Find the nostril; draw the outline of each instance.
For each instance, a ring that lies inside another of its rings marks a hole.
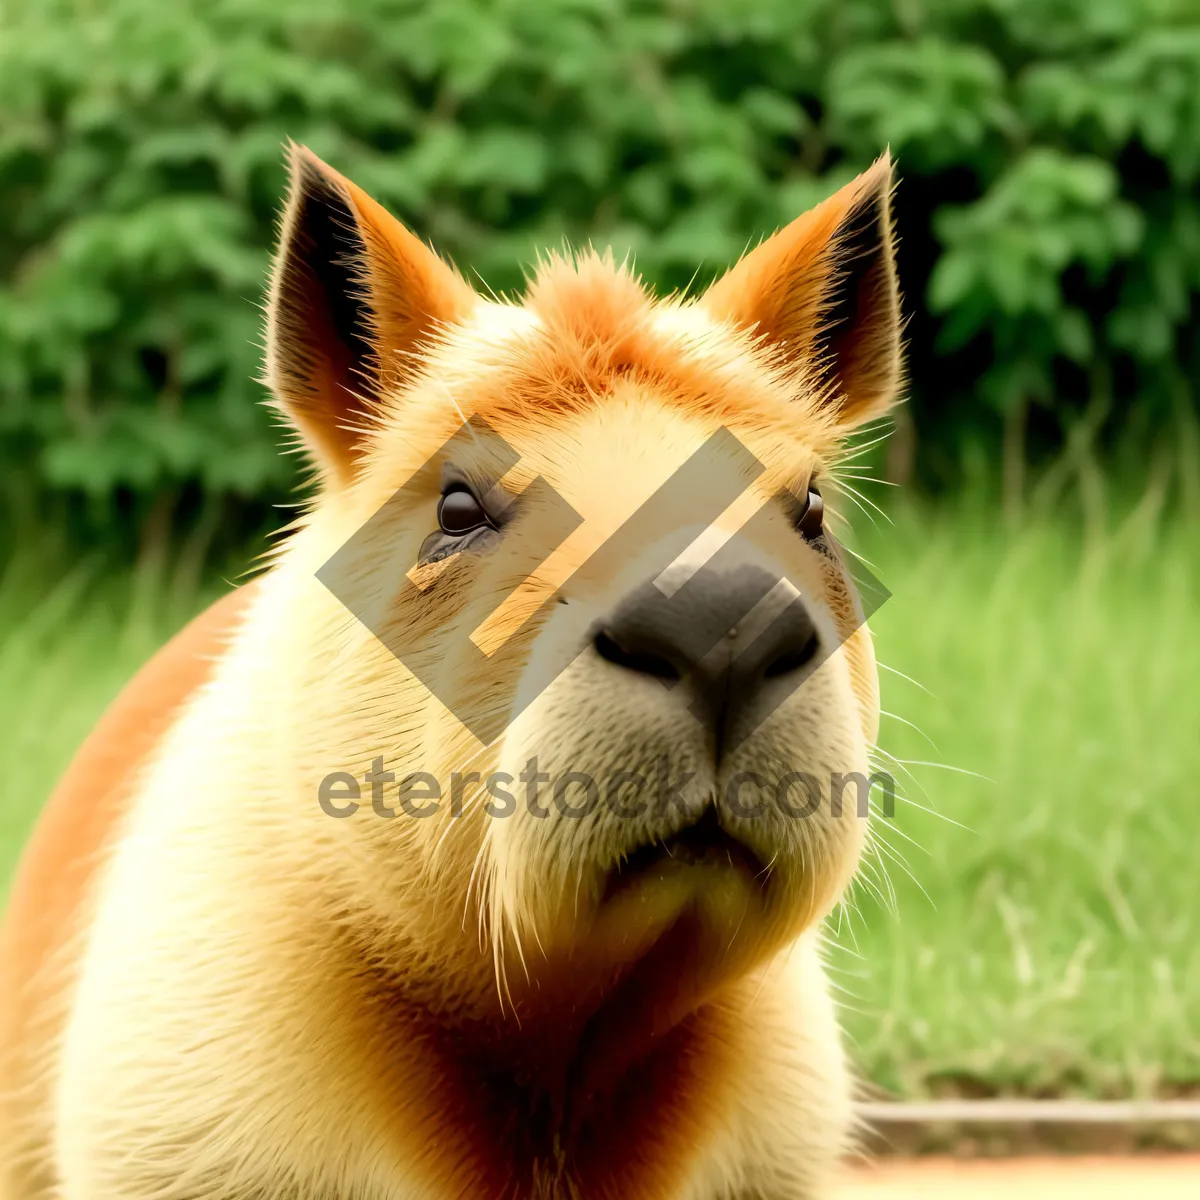
[[[594,646],[601,657],[614,664],[630,670],[668,680],[677,680],[681,678],[680,672],[669,660],[652,652],[643,650],[628,650],[622,646],[608,633],[602,629],[594,636]]]
[[[809,664],[817,655],[820,645],[820,639],[814,630],[807,640],[787,648],[770,663],[764,672],[764,678],[775,678],[796,671]]]

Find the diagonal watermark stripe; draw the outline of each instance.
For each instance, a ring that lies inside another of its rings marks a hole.
[[[789,619],[789,608],[804,604],[799,589],[787,579],[760,572],[739,591],[736,608],[719,611],[695,602],[715,581],[744,564],[738,544],[771,518],[771,504],[765,505],[669,595],[657,581],[695,544],[697,527],[707,529],[766,469],[728,429],[720,428],[491,653],[485,653],[473,640],[476,629],[454,631],[461,641],[448,652],[473,687],[461,690],[445,677],[446,654],[431,658],[415,624],[396,620],[393,615],[425,593],[405,574],[396,593],[384,604],[362,563],[413,501],[435,492],[455,449],[484,439],[498,479],[519,462],[519,454],[482,419],[473,416],[317,572],[317,577],[482,744],[490,744],[581,653],[578,647],[524,662],[531,638],[579,577],[612,578],[635,558],[648,574],[648,603],[665,607],[666,616],[677,623],[691,662],[701,663],[714,653],[735,626],[749,618],[777,591],[786,601],[740,655],[754,653],[756,640],[770,636],[772,624]],[[528,581],[583,520],[540,475],[513,501],[517,507],[536,502],[544,525],[545,553],[509,593]],[[859,624],[877,610],[890,593],[859,563],[850,567],[862,601],[856,619]],[[740,742],[811,675],[807,672],[789,687],[773,689],[773,698],[739,734]],[[697,698],[689,706],[698,719],[705,719],[710,707]],[[512,690],[520,676],[521,690],[498,708],[496,697]],[[667,688],[695,679],[662,679]],[[822,660],[837,646],[823,646]]]

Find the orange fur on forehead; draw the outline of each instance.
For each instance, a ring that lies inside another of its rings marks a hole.
[[[521,304],[536,319],[509,338],[490,366],[466,382],[463,407],[503,423],[545,420],[586,409],[613,393],[618,382],[644,386],[655,398],[709,421],[803,433],[824,450],[837,441],[837,431],[805,364],[784,358],[748,331],[713,319],[696,300],[656,299],[626,265],[616,263],[611,254],[586,250],[567,255],[553,254],[544,259]],[[429,376],[437,379],[440,368],[454,363],[458,377],[472,356],[470,326],[456,334],[454,330],[428,361]]]
[[[651,319],[654,303],[637,278],[622,264],[617,266],[610,251],[601,255],[590,249],[568,256],[553,253],[543,259],[525,298],[526,305],[538,315],[548,331],[565,342],[600,347],[615,359],[628,358],[635,332]]]

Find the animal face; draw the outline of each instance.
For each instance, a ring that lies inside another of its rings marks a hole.
[[[354,820],[328,822],[321,849],[377,959],[402,940],[406,987],[486,1008],[497,991],[516,1007],[633,987],[665,1028],[731,977],[751,970],[829,911],[854,870],[865,832],[851,776],[866,776],[877,719],[875,665],[850,578],[830,528],[837,488],[833,473],[850,430],[887,410],[898,385],[898,315],[885,160],[761,246],[700,298],[655,300],[627,269],[594,252],[545,261],[520,304],[483,299],[359,189],[299,149],[272,293],[268,362],[270,386],[319,467],[321,492],[280,565],[296,579],[287,637],[295,663],[290,710],[297,778],[314,781],[336,770],[364,779]],[[335,561],[340,603],[313,576]]]

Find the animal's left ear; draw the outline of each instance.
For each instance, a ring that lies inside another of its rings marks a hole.
[[[702,302],[714,316],[737,323],[768,339],[788,360],[812,370],[816,387],[827,392],[830,403],[836,405],[838,424],[848,429],[885,412],[893,402],[901,378],[901,322],[890,205],[893,166],[886,152],[863,174],[753,250],[707,291]]]

